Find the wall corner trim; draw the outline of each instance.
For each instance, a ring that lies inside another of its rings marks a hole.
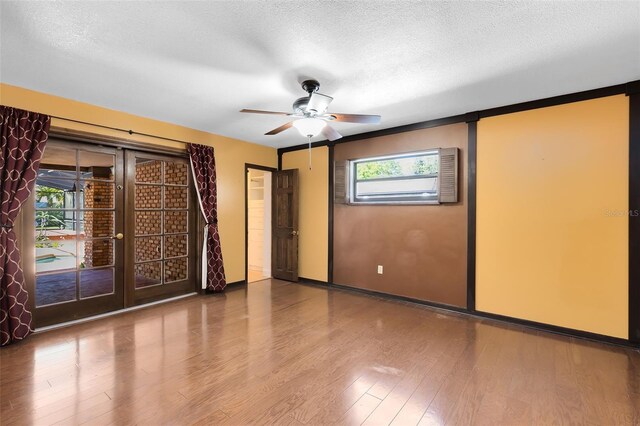
[[[629,230],[629,295],[628,299],[629,329],[629,340],[640,345],[640,264],[638,260],[640,256],[640,81],[636,81],[634,86],[637,91],[629,94]]]
[[[635,80],[637,81],[628,82],[625,86],[625,93],[628,97],[629,96],[636,94],[640,94],[640,80]]]
[[[476,201],[477,169],[477,120],[468,122],[468,165],[467,204],[468,208],[467,217],[467,309],[471,312],[475,312],[476,306]]]
[[[328,238],[327,269],[327,280],[329,283],[333,282],[334,246],[334,187],[335,183],[334,170],[334,161],[335,155],[334,151],[335,145],[333,142],[329,142],[328,147]]]
[[[465,122],[467,123],[476,122],[480,120],[480,112],[478,111],[474,111],[476,112],[469,112],[465,114]]]

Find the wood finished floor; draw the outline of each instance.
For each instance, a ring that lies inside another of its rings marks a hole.
[[[236,424],[392,424],[396,425],[465,424],[640,424],[640,355],[634,351],[436,311],[429,308],[323,288],[266,280],[220,295],[198,296],[72,327],[39,334],[0,351],[1,425],[43,424]]]
[[[260,271],[256,271],[249,269],[247,278],[249,283],[251,283],[263,280],[268,278],[270,278],[266,276]]]

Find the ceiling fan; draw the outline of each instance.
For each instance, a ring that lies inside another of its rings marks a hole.
[[[327,112],[328,107],[333,99],[332,97],[319,93],[320,83],[315,80],[305,80],[301,85],[303,90],[307,92],[308,96],[297,99],[292,105],[293,113],[279,112],[249,109],[243,109],[239,112],[246,113],[264,114],[275,115],[282,115],[291,117],[296,119],[265,133],[265,135],[276,135],[294,126],[303,136],[308,138],[310,144],[310,139],[321,133],[330,141],[335,141],[343,136],[328,124],[330,121],[373,124],[379,124],[381,117],[377,115],[348,114],[338,113],[331,113]]]

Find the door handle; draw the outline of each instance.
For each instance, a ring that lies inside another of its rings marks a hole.
[[[294,231],[296,230],[292,231],[291,235],[294,236],[299,236],[299,231]]]
[[[124,236],[122,233],[117,233],[114,238],[113,236],[112,239],[115,239],[122,240]]]

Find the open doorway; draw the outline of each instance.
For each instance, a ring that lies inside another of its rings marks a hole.
[[[272,226],[272,171],[276,170],[264,166],[246,165],[246,277],[247,283],[257,282],[271,277],[271,256],[272,240],[271,236]]]

